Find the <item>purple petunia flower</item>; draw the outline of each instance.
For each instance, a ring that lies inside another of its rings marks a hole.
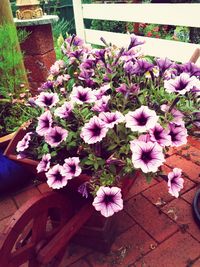
[[[92,93],[92,89],[87,87],[85,88],[81,87],[83,86],[77,86],[79,87],[74,87],[70,95],[71,101],[78,104],[88,103],[92,103],[95,102],[96,98],[93,92]]]
[[[145,41],[140,40],[139,37],[134,34],[131,34],[131,40],[129,45],[128,50],[136,46],[141,45],[145,43]]]
[[[70,102],[66,102],[60,107],[59,107],[56,109],[54,114],[57,116],[61,118],[68,118],[72,112],[73,106],[74,105]]]
[[[124,82],[124,84],[121,84],[117,89],[116,87],[116,92],[119,92],[125,95],[127,92],[127,86]]]
[[[97,100],[100,100],[104,95],[110,88],[110,84],[106,84],[100,87],[100,89],[94,90],[93,91],[94,95],[95,95]]]
[[[184,114],[178,110],[174,108],[173,108],[170,113],[171,113],[171,114],[173,117],[172,122],[178,125],[183,125],[184,127],[184,122],[183,120]],[[164,104],[162,105],[161,106],[161,110],[165,112],[168,112],[170,107],[171,106],[169,106],[165,104]]]
[[[107,127],[109,128],[113,128],[115,124],[116,124],[120,123],[124,121],[124,117],[122,113],[118,111],[114,112],[103,112],[99,114],[99,118],[106,123]]]
[[[60,165],[58,164],[54,166],[45,174],[47,178],[47,183],[49,186],[50,187],[54,189],[58,189],[62,188],[67,185],[69,179],[71,179],[72,178],[64,175],[63,176],[64,168]]]
[[[109,217],[113,215],[115,213],[123,209],[123,202],[122,198],[121,189],[117,187],[107,187],[101,186],[98,190],[92,204],[98,212],[99,211],[105,217]]]
[[[158,169],[163,163],[165,161],[164,156],[162,149],[162,148],[159,144],[151,142],[145,142],[137,140],[134,140],[129,143],[131,143],[130,148],[132,152],[132,161],[135,168],[141,168],[144,173],[152,172],[156,172]]]
[[[182,65],[182,71],[190,74],[190,76],[200,76],[200,67],[199,67],[192,62],[188,62]]]
[[[175,146],[177,147],[183,145],[187,143],[187,130],[184,126],[175,124],[173,123],[169,123],[169,134],[171,137],[171,146]]]
[[[125,115],[126,127],[131,128],[132,131],[135,131],[144,132],[155,126],[158,120],[158,116],[157,116],[155,111],[154,110],[150,110],[147,106],[142,106],[136,110],[132,112],[131,111],[129,112]]]
[[[157,123],[154,127],[149,130],[150,138],[151,141],[153,142],[157,142],[159,145],[164,146],[170,146],[171,144],[171,136],[169,134],[169,129],[168,131],[164,129],[161,125]]]
[[[162,59],[160,58],[156,60],[156,62],[159,68],[161,74],[162,74],[171,67],[173,63],[168,58]]]
[[[16,151],[18,152],[22,152],[28,148],[29,147],[29,143],[31,139],[32,132],[30,132],[26,133],[26,134],[21,141],[19,141],[16,147]]]
[[[191,90],[195,87],[199,89],[200,89],[200,82],[195,76],[189,77],[191,76],[187,73],[182,73],[174,79],[166,80],[164,82],[164,86],[167,92],[171,93],[172,92],[176,92],[182,95],[183,95]]]
[[[132,74],[142,75],[146,72],[152,70],[152,68],[155,66],[151,63],[150,63],[147,61],[143,59],[140,59],[136,61],[132,68],[131,73]]]
[[[96,101],[94,106],[92,108],[93,111],[101,112],[105,112],[108,111],[108,102],[110,99],[110,95],[106,96],[102,96],[102,98]]]
[[[57,147],[60,143],[66,139],[68,135],[68,131],[58,126],[53,127],[55,128],[51,128],[45,136],[45,141],[52,147]]]
[[[63,165],[64,169],[64,172],[67,176],[76,177],[80,175],[82,171],[81,167],[79,165],[80,161],[78,157],[69,157],[71,158],[66,158],[65,160],[65,164]]]
[[[168,181],[169,193],[173,196],[177,198],[178,198],[179,194],[179,191],[184,188],[183,187],[184,180],[181,176],[182,174],[182,170],[178,168],[174,168],[173,171],[168,173]]]
[[[77,46],[81,46],[85,43],[84,42],[80,37],[76,36],[71,36],[69,37],[64,41],[71,45]]]
[[[143,134],[139,136],[138,139],[140,141],[146,142],[146,143],[152,140],[150,140],[150,135],[148,134]]]
[[[44,83],[43,83],[41,87],[39,88],[38,89],[39,92],[44,91],[49,89],[52,90],[54,85],[54,81],[48,81]]]
[[[37,134],[41,136],[44,136],[51,128],[53,120],[52,121],[52,116],[50,111],[47,111],[43,113],[38,119],[38,124],[36,130]]]
[[[80,137],[81,135],[81,137],[85,142],[89,144],[93,144],[97,142],[100,142],[106,135],[108,131],[108,128],[105,122],[104,122],[99,118],[96,116],[95,116],[91,118],[89,122],[85,124],[81,131]]]
[[[46,154],[44,155],[43,155],[42,159],[37,166],[37,171],[38,173],[43,172],[49,171],[47,170],[50,168],[50,164],[51,156],[50,154]]]
[[[83,197],[88,198],[88,194],[89,196],[87,189],[87,182],[85,182],[78,187],[78,191]]]
[[[58,103],[59,99],[58,95],[56,94],[58,93],[54,93],[42,92],[38,97],[35,102],[39,107],[46,107],[50,108],[54,106]]]

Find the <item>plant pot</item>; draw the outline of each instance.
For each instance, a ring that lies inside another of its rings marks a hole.
[[[96,249],[102,252],[108,252],[115,238],[117,230],[117,221],[115,215],[111,217],[107,218],[103,217],[99,212],[94,212],[94,214],[89,220],[81,229],[76,235],[73,239],[73,242],[89,247],[94,248],[94,243]],[[34,174],[36,174],[36,167],[39,162],[26,158],[22,159],[18,159],[15,153],[15,149],[17,144],[23,137],[27,132],[25,128],[21,127],[16,133],[4,153],[8,158],[18,162],[28,169]],[[89,176],[82,174],[78,177],[76,177],[69,181],[67,186],[58,191],[65,194],[70,194],[76,209],[78,210],[82,203],[83,199],[77,191],[78,186],[84,182],[89,180],[90,178]],[[133,185],[138,172],[136,172],[133,177],[124,177],[121,182],[120,186],[122,190],[122,194],[124,197],[127,196],[129,190]],[[40,180],[44,181],[46,180],[45,173],[40,173],[42,174],[37,175]],[[88,197],[86,201],[90,201],[92,204],[92,197]]]

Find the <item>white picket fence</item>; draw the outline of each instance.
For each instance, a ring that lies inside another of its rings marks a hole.
[[[84,19],[96,19],[118,21],[136,22],[157,24],[164,25],[186,26],[200,28],[200,4],[130,4],[126,3],[122,4],[117,3],[115,4],[82,4],[82,0],[73,0],[74,15],[77,35],[83,38],[87,43],[103,45],[100,39],[102,36],[106,41],[119,46],[128,46],[130,39],[129,34],[116,33],[112,32],[86,29],[84,25]],[[200,44],[185,43],[178,41],[168,40],[146,37],[142,37],[140,38],[146,41],[143,47],[144,54],[159,57],[167,57],[170,59],[181,62],[187,62],[195,52],[195,55],[198,59],[196,63],[200,66],[200,57],[198,58],[200,54]]]

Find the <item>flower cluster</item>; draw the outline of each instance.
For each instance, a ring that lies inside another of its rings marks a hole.
[[[178,197],[180,190],[184,187],[180,169],[175,168],[166,176],[162,174],[161,167],[165,161],[165,156],[170,147],[186,144],[187,140],[187,131],[186,126],[197,120],[194,114],[198,114],[198,97],[200,90],[200,69],[192,63],[182,65],[174,63],[167,59],[151,59],[140,55],[140,47],[142,43],[135,35],[131,35],[130,45],[126,48],[118,48],[114,46],[107,46],[101,49],[94,49],[75,36],[68,37],[62,46],[63,58],[59,60],[51,67],[48,79],[39,89],[39,95],[29,102],[40,111],[38,118],[33,119],[24,138],[17,144],[17,152],[24,156],[39,160],[37,168],[38,173],[45,172],[48,185],[54,189],[58,189],[66,186],[69,180],[78,179],[81,174],[89,175],[90,179],[80,185],[77,191],[87,198],[90,193],[94,198],[93,205],[102,215],[107,217],[112,215],[123,208],[123,203],[120,183],[125,176],[131,176],[137,169],[141,170],[148,180],[160,174],[166,181],[166,187],[173,196]]]

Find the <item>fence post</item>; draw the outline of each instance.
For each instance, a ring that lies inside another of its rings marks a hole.
[[[73,7],[75,23],[76,30],[76,34],[85,41],[86,41],[85,38],[84,23],[83,19],[82,4],[82,0],[73,0]]]

